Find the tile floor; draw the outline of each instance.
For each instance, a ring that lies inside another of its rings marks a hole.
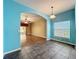
[[[73,47],[66,44],[61,43],[53,41],[47,41],[47,42],[41,45],[38,43],[30,46],[24,47],[23,47],[20,53],[20,57],[19,55],[20,58],[18,59],[76,59],[76,52],[74,48]]]

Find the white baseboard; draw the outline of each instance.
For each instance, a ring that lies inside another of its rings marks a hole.
[[[64,43],[72,45],[77,45],[69,42],[68,42],[57,40],[53,38],[50,39],[52,40]]]
[[[22,49],[20,48],[15,49],[4,53],[2,54],[4,55],[17,51]]]

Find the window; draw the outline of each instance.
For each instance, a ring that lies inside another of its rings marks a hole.
[[[55,22],[54,25],[54,36],[62,37],[66,38],[70,38],[70,21],[65,21],[61,22]]]

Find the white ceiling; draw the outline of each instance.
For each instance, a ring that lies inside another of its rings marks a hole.
[[[21,18],[19,19],[24,20],[27,18],[29,18],[29,21],[33,22],[37,21],[41,19],[42,20],[43,20],[45,19],[41,16],[35,14],[29,13],[21,13]]]
[[[50,13],[51,15],[51,10],[50,6],[53,5],[54,7],[54,12],[53,10],[54,14],[56,14],[67,11],[68,10],[73,9],[75,6],[75,0],[51,0],[53,1],[49,0],[15,0],[18,2],[26,6],[28,6],[38,11],[49,15]]]

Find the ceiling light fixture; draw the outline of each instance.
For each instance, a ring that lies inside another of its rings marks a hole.
[[[27,23],[31,23],[31,18],[27,17],[25,17],[23,21],[22,19],[22,23],[29,24]]]
[[[52,4],[51,9],[52,12],[50,16],[51,19],[55,19],[56,17],[53,12],[53,6]],[[50,1],[51,3],[52,1],[53,0]],[[54,0],[53,1],[54,4]]]

